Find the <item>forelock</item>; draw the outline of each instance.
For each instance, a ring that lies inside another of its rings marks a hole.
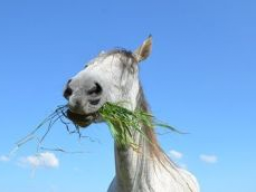
[[[114,49],[107,52],[101,55],[102,57],[106,57],[110,56],[121,55],[122,60],[125,62],[129,61],[130,60],[133,62],[131,63],[136,63],[136,59],[133,54],[133,52],[125,49],[120,48],[118,49]]]

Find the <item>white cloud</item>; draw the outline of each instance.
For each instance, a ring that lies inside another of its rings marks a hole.
[[[35,168],[43,167],[46,168],[57,168],[59,165],[59,161],[57,157],[56,157],[54,153],[46,152],[42,153],[40,153],[36,155],[29,156],[21,159],[20,163],[23,165],[27,165],[32,167]]]
[[[217,163],[218,159],[219,158],[215,155],[209,155],[201,154],[199,158],[200,158],[201,161],[212,164]]]
[[[3,162],[8,162],[10,160],[9,157],[5,156],[6,155],[1,155],[0,157],[0,161]]]
[[[184,156],[183,155],[182,153],[175,150],[171,150],[169,153],[169,157],[170,156],[176,159],[180,159]]]

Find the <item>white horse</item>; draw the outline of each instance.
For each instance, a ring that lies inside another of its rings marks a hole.
[[[103,53],[88,63],[86,67],[75,76],[68,81],[64,92],[64,96],[68,101],[68,117],[75,123],[81,126],[85,127],[94,122],[101,121],[99,115],[95,115],[100,108],[107,102],[115,103],[126,100],[129,105],[125,106],[130,110],[140,109],[149,112],[148,108],[139,79],[139,63],[150,55],[152,47],[152,38],[148,37],[136,51],[132,52],[125,50],[115,50]],[[160,148],[153,130],[143,125],[141,129],[151,140],[153,144],[148,142],[141,134],[134,132],[133,134],[134,142],[141,147],[141,153],[136,152],[132,147],[120,148],[115,144],[115,160],[116,174],[112,182],[109,187],[108,192],[199,192],[199,186],[194,176],[187,171],[176,166]]]

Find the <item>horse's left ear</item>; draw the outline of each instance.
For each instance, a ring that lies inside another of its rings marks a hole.
[[[150,54],[152,49],[152,36],[150,35],[137,50],[136,49],[133,53],[138,62],[139,62],[146,59]]]

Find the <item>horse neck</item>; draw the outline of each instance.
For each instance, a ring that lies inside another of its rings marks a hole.
[[[151,143],[147,140],[146,140],[144,136],[136,131],[133,132],[133,136],[134,142],[138,147],[138,151],[131,147],[121,148],[115,144],[115,153],[116,175],[116,183],[120,189],[119,191],[133,191],[133,189],[136,189],[136,182],[139,182],[143,171],[149,170],[154,164],[154,162],[162,158],[163,160],[164,155],[161,150],[158,144],[154,133],[152,129],[148,127],[142,126],[141,129],[145,134],[151,141]],[[137,108],[146,112],[149,112],[149,110],[141,89],[138,99],[138,103]]]

